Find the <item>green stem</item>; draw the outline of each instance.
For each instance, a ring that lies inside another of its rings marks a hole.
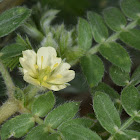
[[[123,130],[129,127],[134,121],[134,117],[130,117],[122,126],[120,129],[121,130]]]
[[[98,52],[100,46],[105,43],[115,41],[117,40],[121,32],[132,29],[137,25],[137,20],[135,21],[133,21],[128,24],[123,30],[115,33],[108,38],[108,39],[101,43],[97,44],[90,49],[87,53],[88,54],[94,54]]]
[[[6,101],[0,108],[0,124],[6,120],[12,115],[14,114],[19,110],[18,103],[17,101],[13,99],[10,99]]]
[[[37,93],[39,90],[40,92],[40,88],[37,87],[32,85],[28,85],[24,90],[24,93],[28,96],[26,96],[28,101],[34,97]]]
[[[37,116],[35,116],[35,121],[39,124],[43,124],[45,122]]]
[[[13,95],[15,88],[14,84],[7,70],[1,61],[0,59],[0,71],[5,82],[7,89],[9,98],[12,98],[13,96]]]
[[[109,137],[109,139],[107,140],[113,140],[114,139],[114,135],[120,131],[122,131],[128,128],[134,121],[134,117],[135,116],[131,117],[121,126],[121,128],[117,131],[116,132],[113,136]]]
[[[88,51],[87,55],[88,54],[96,54],[97,53],[99,48],[101,44],[98,44],[94,46]]]

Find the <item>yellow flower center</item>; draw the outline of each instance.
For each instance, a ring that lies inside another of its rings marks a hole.
[[[40,83],[40,85],[44,86],[42,85],[47,84],[48,81],[56,78],[62,78],[62,76],[63,75],[59,74],[55,77],[51,77],[51,75],[53,71],[59,64],[58,63],[54,64],[53,68],[52,68],[49,66],[48,66],[44,69],[42,69],[43,57],[42,55],[41,58],[41,67],[40,71],[38,65],[35,64],[34,66],[37,72],[35,77],[34,78],[38,80]]]
[[[52,71],[50,67],[48,66],[47,68],[39,70],[38,72],[38,76],[37,77],[38,81],[40,81],[40,83],[45,82],[48,80],[50,76]]]

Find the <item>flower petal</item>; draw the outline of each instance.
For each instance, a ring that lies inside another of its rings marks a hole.
[[[23,70],[24,73],[28,71],[28,73],[32,76],[34,76],[36,72],[35,66],[34,66],[36,63],[36,53],[32,50],[28,50],[21,52],[23,53],[23,57],[20,57],[19,59],[21,66],[22,64]]]
[[[61,58],[56,57],[57,55],[56,50],[52,47],[42,47],[38,50],[37,55],[37,64],[39,67],[39,69],[44,69],[48,66],[50,66],[51,70],[57,62],[59,65],[61,62]]]
[[[39,86],[40,84],[41,83],[37,80],[33,78],[27,73],[25,74],[24,75],[23,79],[27,82],[36,86]]]
[[[63,89],[67,87],[64,83],[63,85],[52,85],[49,89],[51,90],[58,91]]]
[[[55,76],[57,77],[53,78],[52,77],[53,80],[50,79],[48,82],[52,84],[63,84],[68,82],[74,79],[75,75],[75,72],[72,70],[66,70],[68,71],[64,71],[63,74],[59,74]],[[62,76],[60,79],[59,75]]]
[[[56,68],[53,74],[55,75],[59,73],[60,74],[61,74],[65,71],[70,69],[71,66],[67,63],[62,63],[59,65],[60,66]]]
[[[43,86],[49,89],[54,91],[58,91],[67,87],[66,84],[56,85],[46,84],[46,86]]]
[[[70,66],[68,63],[61,63],[59,67],[57,68],[56,69],[53,74],[50,78],[50,80],[48,82],[52,84],[63,84],[68,82],[72,80],[72,78],[73,80],[75,76],[75,72],[72,70],[67,70],[71,67]]]

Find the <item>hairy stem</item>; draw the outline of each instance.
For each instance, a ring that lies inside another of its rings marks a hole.
[[[32,99],[38,92],[39,90],[40,92],[40,88],[36,86],[30,85],[28,85],[24,90],[24,92],[27,96],[26,97],[28,101]]]
[[[13,96],[13,95],[15,88],[14,84],[7,70],[1,61],[0,59],[0,71],[1,73],[7,88],[9,98],[12,98]]]
[[[44,123],[44,121],[40,118],[37,116],[33,117],[35,118],[36,123],[40,124],[40,125]]]
[[[9,118],[9,117],[15,113],[19,110],[18,106],[18,102],[13,99],[10,99],[6,101],[0,108],[0,124]]]
[[[134,117],[136,116],[133,116],[131,117],[123,124],[119,130],[119,131],[118,130],[115,134],[108,138],[108,140],[114,140],[114,136],[117,132],[125,130],[126,129],[134,122]]]
[[[108,38],[108,39],[101,43],[97,44],[90,49],[87,53],[88,54],[94,54],[98,52],[100,45],[108,42],[116,41],[119,37],[120,33],[126,30],[129,30],[134,28],[137,24],[137,20],[135,21],[133,21],[128,24],[123,30],[115,33]]]
[[[134,117],[130,117],[122,126],[120,129],[121,130],[123,130],[129,127],[134,121]]]

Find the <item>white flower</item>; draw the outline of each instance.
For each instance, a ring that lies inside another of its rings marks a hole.
[[[24,75],[24,80],[27,82],[37,86],[39,85],[43,87],[45,87],[51,90],[57,91],[65,88],[68,84],[67,82],[71,81],[75,76],[75,72],[72,70],[68,70],[70,69],[70,65],[68,63],[62,62],[61,58],[58,58],[57,55],[56,50],[52,47],[40,47],[36,54],[33,50],[28,50],[21,52],[23,53],[23,57],[20,57],[19,59],[21,66],[22,64],[23,70],[22,68]]]

